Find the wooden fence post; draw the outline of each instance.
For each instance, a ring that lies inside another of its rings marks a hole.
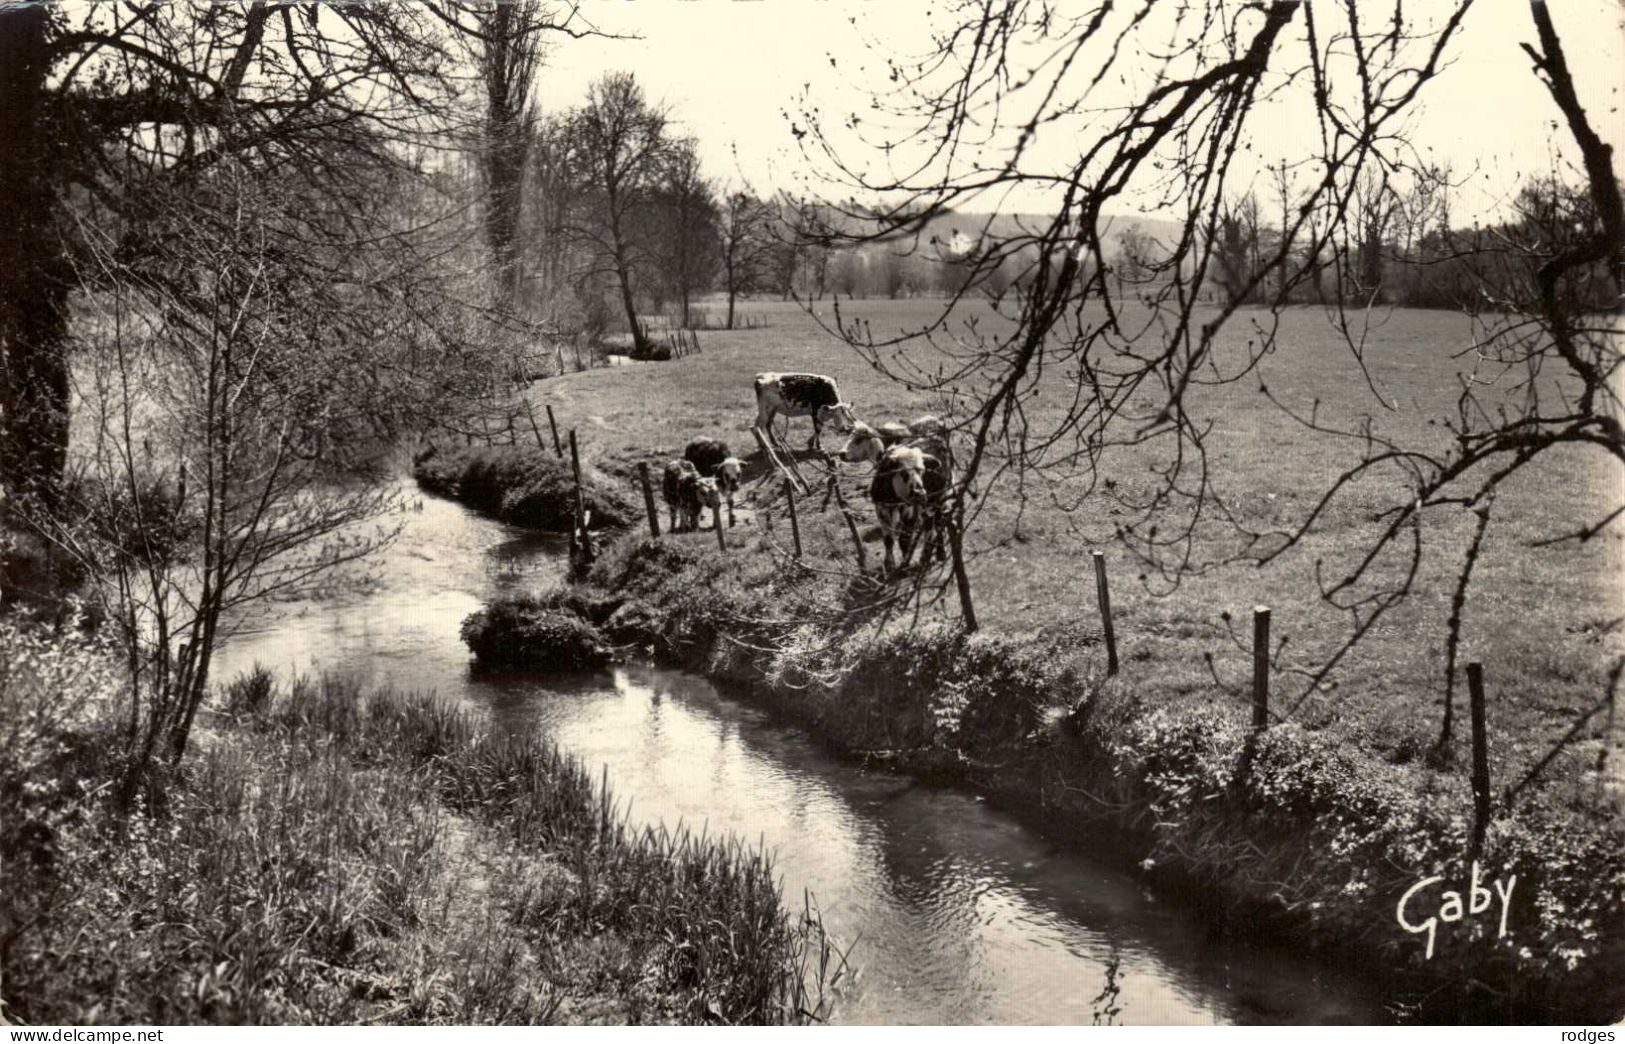
[[[1270,664],[1270,608],[1263,606],[1255,606],[1253,616],[1253,673],[1252,696],[1252,727],[1254,731],[1262,730],[1268,726],[1269,670]]]
[[[584,561],[591,562],[594,556],[590,536],[586,526],[583,490],[576,431],[571,428],[570,435],[570,449],[575,488],[575,528],[580,534],[580,551]]]
[[[724,528],[721,524],[721,512],[719,503],[718,507],[713,509],[713,527],[716,532],[716,537],[719,549],[724,552],[727,550],[724,535]]]
[[[1471,854],[1476,856],[1481,849],[1490,814],[1490,785],[1485,714],[1485,697],[1481,662],[1467,663],[1466,670],[1469,690],[1472,749],[1471,775],[1474,803],[1474,827]]]
[[[1120,668],[1111,609],[1105,557],[1102,551],[1094,551],[1092,555],[1097,588],[1097,600],[1102,621],[1107,651],[1107,676],[1115,675]]]
[[[799,524],[795,501],[795,492],[793,484],[789,479],[785,478],[783,484],[790,519],[796,559],[801,559],[803,552]]]
[[[533,409],[528,399],[522,399],[529,423],[533,431],[539,450],[545,453],[546,443],[535,418]]]
[[[556,422],[551,404],[546,404],[546,410],[550,426],[555,453],[558,458],[562,459],[563,452]]]
[[[838,504],[840,512],[845,520],[855,545],[860,572],[867,572],[866,552],[852,515],[847,505],[836,476],[832,474],[830,480],[830,485]]]
[[[648,470],[647,462],[640,461],[637,466],[652,539],[660,539],[660,530],[655,502],[653,496]]]

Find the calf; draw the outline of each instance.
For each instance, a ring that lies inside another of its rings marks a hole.
[[[727,443],[721,440],[702,436],[690,441],[685,448],[683,457],[694,465],[701,477],[712,477],[721,463],[732,455]]]
[[[678,521],[680,512],[683,520],[688,519],[687,495],[694,483],[698,483],[699,477],[696,467],[688,460],[671,460],[665,466],[662,478],[662,493],[669,512],[669,530],[674,533],[683,531]]]
[[[715,470],[714,480],[719,493],[728,505],[729,528],[735,526],[735,496],[739,490],[742,472],[742,463],[738,458],[730,456],[720,462]]]
[[[684,505],[688,515],[688,529],[698,531],[702,509],[709,508],[712,513],[714,528],[721,528],[721,499],[716,478],[695,478],[692,483],[686,487]]]
[[[757,426],[770,435],[772,422],[777,415],[789,417],[807,416],[812,419],[813,431],[810,448],[818,450],[823,423],[833,421],[841,430],[851,430],[855,422],[850,403],[842,402],[835,380],[825,376],[800,373],[762,373],[755,376],[754,387],[758,413]]]
[[[702,509],[709,507],[719,524],[721,499],[716,479],[701,477],[692,463],[687,460],[671,460],[664,468],[662,479],[662,493],[669,510],[669,528],[672,533],[698,529]]]

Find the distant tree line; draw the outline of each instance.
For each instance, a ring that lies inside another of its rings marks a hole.
[[[1213,301],[1235,305],[1299,304],[1378,305],[1475,311],[1506,308],[1488,288],[1518,283],[1526,292],[1521,299],[1535,294],[1540,256],[1601,233],[1602,223],[1591,195],[1578,178],[1568,181],[1555,174],[1531,178],[1518,190],[1507,217],[1499,222],[1462,227],[1451,222],[1451,171],[1436,167],[1410,172],[1404,183],[1371,172],[1363,176],[1352,192],[1349,220],[1330,237],[1311,230],[1284,244],[1281,229],[1295,226],[1300,205],[1285,166],[1273,169],[1273,199],[1251,191],[1220,203],[1203,235],[1208,241],[1210,267],[1203,287]],[[1165,282],[1173,277],[1170,248],[1136,222],[1117,233],[1110,273],[1122,287]],[[1612,308],[1612,291],[1605,262],[1599,258],[1584,278],[1565,285],[1573,307],[1586,312]]]

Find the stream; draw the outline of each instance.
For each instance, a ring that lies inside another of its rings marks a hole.
[[[577,676],[474,672],[457,632],[462,619],[499,591],[540,586],[561,573],[561,541],[484,519],[451,502],[409,491],[403,533],[369,567],[317,600],[280,602],[237,622],[238,631],[217,654],[217,678],[223,681],[259,662],[280,671],[341,672],[362,681],[456,698],[503,730],[543,729],[596,773],[606,765],[611,789],[633,820],[736,835],[768,849],[793,909],[808,892],[860,975],[836,1003],[835,1022],[877,1024],[944,1023],[1392,1023],[1373,984],[1282,948],[1255,946],[1214,932],[1193,909],[1155,897],[1114,860],[1092,856],[1086,845],[1055,843],[965,790],[923,784],[841,760],[800,730],[686,672],[637,665]]]

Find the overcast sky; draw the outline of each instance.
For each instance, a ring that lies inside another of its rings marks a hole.
[[[928,0],[588,0],[582,10],[600,29],[639,36],[640,40],[569,40],[554,48],[538,84],[543,107],[554,111],[579,102],[589,82],[609,70],[633,70],[652,96],[669,102],[684,132],[697,138],[712,174],[766,188],[793,188],[805,170],[784,113],[799,111],[797,98],[807,84],[826,113],[866,110],[861,62],[873,69],[877,47],[910,56],[928,49],[930,28],[944,19]],[[1567,134],[1553,134],[1554,108],[1517,45],[1535,38],[1524,0],[1478,0],[1451,51],[1456,63],[1428,88],[1414,137],[1461,173],[1477,170],[1472,183],[1458,193],[1457,217],[1493,212],[1516,189],[1523,171],[1549,169],[1553,146],[1568,149]],[[1621,0],[1564,0],[1552,9],[1594,126],[1616,147],[1616,162],[1625,162],[1625,123],[1620,108],[1625,52]],[[1303,154],[1307,121],[1288,117],[1260,121],[1257,148],[1262,163]],[[1077,141],[1050,140],[1058,163]],[[1039,209],[1038,200],[1015,198],[1003,209]],[[1430,4],[1405,5],[1412,17]],[[973,209],[994,209],[988,199]]]

